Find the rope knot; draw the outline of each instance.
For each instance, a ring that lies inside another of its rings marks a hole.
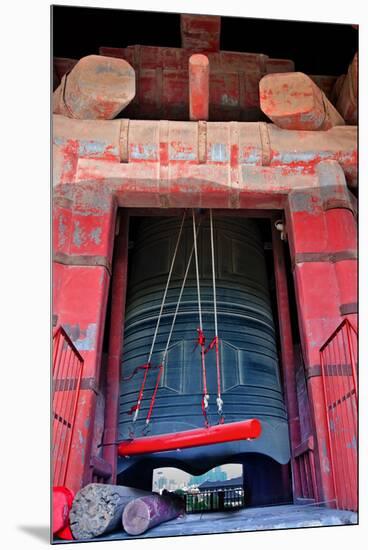
[[[203,330],[201,328],[197,328],[198,338],[197,342],[202,348],[205,344],[205,336]]]

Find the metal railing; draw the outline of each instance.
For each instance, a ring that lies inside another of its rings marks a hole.
[[[53,335],[53,369],[52,376],[53,380],[52,395],[52,456],[53,486],[61,486],[65,485],[76,413],[79,395],[81,378],[84,360],[63,328],[60,325],[55,331]]]
[[[357,426],[358,404],[357,371],[357,331],[347,318],[341,323],[320,349],[321,370],[327,420],[329,448],[336,502],[336,508],[357,511],[358,489],[357,450]]]
[[[241,486],[237,488],[230,488],[206,490],[195,493],[187,493],[185,496],[186,513],[207,512],[214,511],[233,510],[239,508],[244,507],[245,503],[244,494],[244,490]]]

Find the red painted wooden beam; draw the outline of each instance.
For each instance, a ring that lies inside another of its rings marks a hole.
[[[220,424],[206,428],[202,428],[170,434],[164,434],[123,441],[118,445],[118,454],[123,457],[156,452],[160,452],[227,442],[248,439],[257,439],[261,434],[261,424],[259,420],[255,419],[247,420],[225,424]]]
[[[53,97],[53,112],[75,119],[112,119],[131,102],[135,95],[135,72],[128,62],[122,59],[97,55],[90,55],[80,59],[70,71],[62,77],[60,85],[55,91]]]
[[[306,74],[299,72],[268,74],[261,79],[259,85],[261,110],[279,127],[290,130],[326,130],[336,126],[340,126],[345,124],[344,120],[319,87]]]
[[[209,62],[207,56],[200,54],[194,54],[189,59],[189,117],[191,121],[208,120],[209,112]]]
[[[159,119],[184,120],[188,119],[188,58],[195,53],[205,53],[209,60],[210,72],[209,116],[211,120],[221,121],[247,120],[251,121],[258,120],[260,116],[258,83],[266,73],[294,72],[294,62],[286,59],[274,59],[262,54],[224,51],[211,51],[205,47],[198,48],[193,44],[191,49],[136,45],[120,48],[102,47],[98,50],[101,55],[120,58],[125,60],[135,69],[137,82],[137,93],[133,101],[127,106],[124,117],[134,119],[155,118]]]
[[[337,109],[349,125],[350,124],[356,125],[358,117],[357,110],[358,80],[358,55],[356,53],[351,64],[350,64],[347,75],[344,78],[341,83],[341,87],[336,104]]]
[[[55,187],[59,183],[71,183],[75,177],[77,167],[79,174],[77,179],[81,179],[82,171],[90,170],[89,179],[103,178],[102,165],[97,163],[98,158],[107,162],[105,168],[118,167],[124,180],[131,179],[135,187],[141,182],[149,180],[151,189],[164,179],[155,163],[163,168],[169,164],[168,178],[172,180],[179,175],[183,184],[185,178],[201,180],[201,187],[204,191],[204,180],[208,184],[222,178],[232,178],[234,191],[238,186],[238,181],[246,170],[245,165],[264,167],[280,167],[284,175],[297,173],[301,175],[314,174],[319,163],[326,160],[337,160],[343,168],[349,185],[357,187],[357,128],[346,126],[335,127],[323,132],[311,131],[282,130],[273,124],[235,122],[219,124],[215,122],[200,123],[195,121],[117,120],[105,121],[75,120],[54,114],[53,125]]]
[[[221,20],[220,16],[181,14],[181,36],[182,48],[198,51],[219,51],[220,47],[220,40]]]

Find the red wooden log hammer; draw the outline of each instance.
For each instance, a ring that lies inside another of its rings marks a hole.
[[[123,457],[156,452],[160,452],[213,444],[246,439],[257,439],[261,434],[261,422],[255,418],[242,421],[216,425],[206,428],[202,428],[180,432],[172,434],[164,434],[122,441],[118,447],[118,454]]]

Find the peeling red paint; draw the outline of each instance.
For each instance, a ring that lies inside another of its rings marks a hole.
[[[258,84],[263,75],[269,72],[281,72],[293,70],[294,64],[291,60],[274,59],[262,54],[220,51],[208,42],[208,35],[202,34],[193,36],[187,48],[168,48],[139,45],[122,48],[100,47],[100,54],[122,58],[128,61],[136,71],[138,83],[137,88],[139,92],[133,101],[125,110],[126,118],[158,117],[162,119],[182,120],[189,117],[189,95],[188,60],[191,55],[201,52],[207,55],[210,65],[210,86],[209,109],[212,120],[255,120],[255,113],[260,114]]]
[[[271,60],[263,55],[222,52],[208,53],[211,69],[209,103],[210,118],[220,116],[221,123],[174,122],[163,120],[165,112],[183,118],[188,118],[188,60],[193,51],[184,52],[174,48],[155,48],[136,46],[120,49],[117,53],[135,61],[141,91],[124,114],[138,112],[144,117],[144,108],[153,118],[159,111],[161,120],[128,120],[129,130],[118,120],[100,122],[72,121],[56,116],[54,125],[56,177],[55,197],[68,197],[72,205],[55,208],[54,243],[55,262],[53,287],[55,294],[53,309],[60,323],[68,327],[85,360],[85,387],[82,391],[73,449],[73,466],[69,473],[68,485],[76,490],[91,480],[90,459],[101,358],[107,297],[109,289],[115,230],[116,207],[173,208],[270,209],[284,211],[295,282],[303,355],[307,369],[318,363],[320,345],[340,321],[340,303],[351,304],[356,301],[356,260],[352,257],[334,262],[327,255],[356,248],[355,220],[347,205],[325,211],[328,200],[344,201],[346,193],[345,177],[337,163],[342,167],[349,183],[356,186],[357,172],[356,128],[348,128],[323,132],[283,131],[271,124],[223,122],[244,116],[257,116],[259,105],[258,82],[267,70],[278,67],[291,70],[288,60]],[[321,449],[326,431],[318,377],[314,376],[307,382],[317,429],[317,447]],[[331,483],[328,470],[320,472],[322,499],[331,497]],[[309,98],[304,92],[291,92],[291,99]],[[327,185],[320,171],[322,164],[330,175]],[[260,96],[272,105],[274,98],[271,92]],[[93,258],[98,264],[85,262]]]
[[[280,128],[295,130],[326,130],[332,127],[345,124],[344,120],[339,113],[312,79],[303,73],[297,72],[265,75],[260,81],[260,103],[262,111]]]
[[[66,183],[74,180],[74,176],[75,174],[78,161],[78,149],[79,145],[78,140],[68,140],[62,147],[62,151],[64,160],[63,164],[64,168],[61,178],[61,183]]]

